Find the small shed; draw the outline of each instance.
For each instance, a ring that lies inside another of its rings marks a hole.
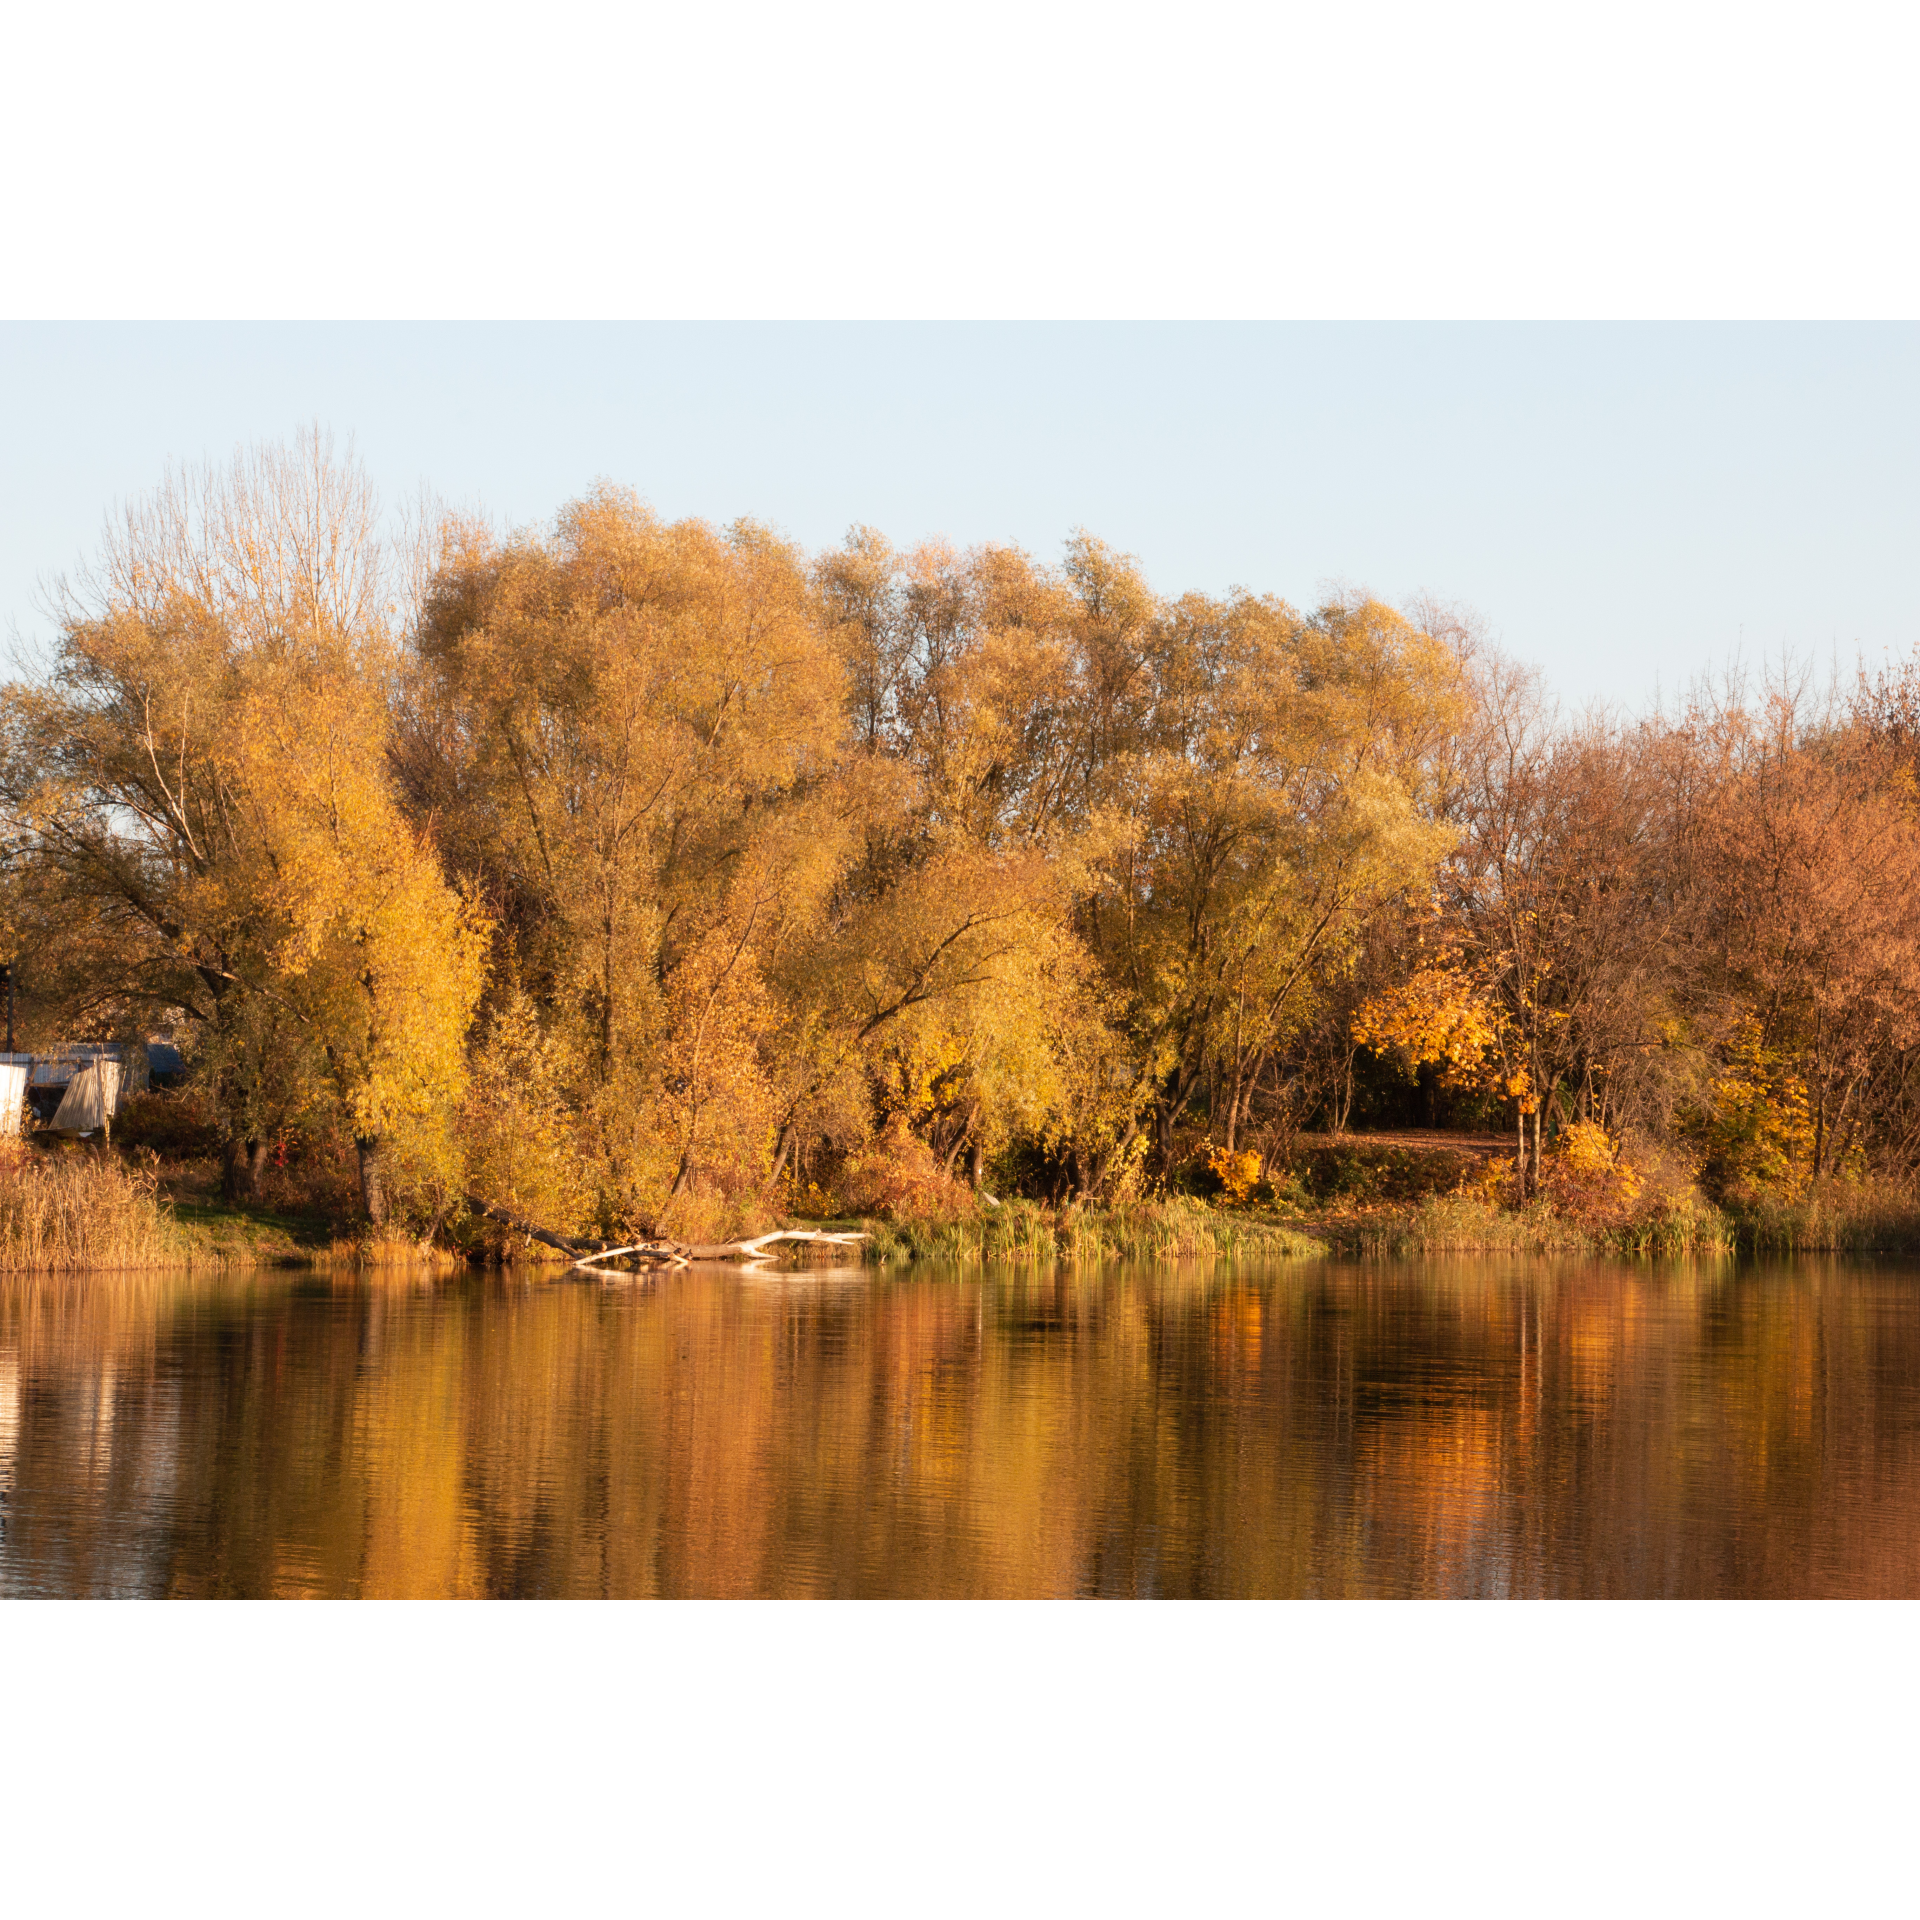
[[[41,1124],[66,1125],[56,1118],[74,1081],[99,1062],[109,1063],[114,1071],[95,1083],[111,1086],[109,1113],[117,1112],[121,1100],[131,1093],[146,1091],[148,1080],[145,1047],[116,1042],[82,1042],[40,1050],[31,1055],[26,1098]]]
[[[50,1123],[53,1131],[77,1134],[91,1133],[105,1126],[117,1108],[123,1073],[121,1061],[102,1054],[79,1068],[72,1077]]]
[[[32,1064],[32,1056],[23,1054],[0,1054],[0,1136],[17,1135],[23,1130],[27,1100],[27,1087]]]

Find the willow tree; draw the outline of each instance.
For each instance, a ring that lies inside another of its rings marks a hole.
[[[1027,1087],[1075,1083],[1042,1121],[1031,1100],[998,1102],[1028,1130],[1057,1140],[1076,1186],[1098,1186],[1124,1157],[1138,1113],[1152,1106],[1166,1153],[1175,1119],[1205,1089],[1231,1144],[1263,1075],[1311,1005],[1319,982],[1383,905],[1428,884],[1451,836],[1436,820],[1446,739],[1466,704],[1459,649],[1376,603],[1355,600],[1302,617],[1272,599],[1161,601],[1132,560],[1082,532],[1054,570],[1004,547],[959,554],[937,543],[900,555],[864,528],[819,568],[856,698],[857,735],[869,754],[906,770],[902,803],[883,831],[870,825],[856,880],[897,916],[914,898],[973,899],[979,889],[945,877],[994,869],[1009,912],[994,1009],[1029,1006],[1051,1049],[1008,1050],[1005,1018],[973,1032],[948,1016],[929,1018],[898,1064],[904,1081],[947,1087],[927,1108],[930,1133],[995,1104],[991,1059],[1014,1060]]]
[[[1133,1075],[1115,1068],[1126,1041],[1111,1027],[1103,986],[1072,923],[1103,828],[1092,786],[1128,677],[1103,671],[1116,629],[1136,625],[1154,603],[1135,570],[1084,535],[1071,544],[1064,569],[1043,568],[1017,549],[990,546],[963,553],[937,541],[897,554],[868,529],[856,529],[843,549],[820,560],[817,580],[845,662],[854,718],[848,785],[862,792],[857,847],[841,886],[833,939],[808,956],[819,980],[844,982],[838,993],[814,992],[813,1044],[828,1063],[860,1061],[883,1107],[914,1125],[949,1169],[965,1154],[977,1179],[985,1157],[1021,1137],[1041,1143],[1079,1187],[1113,1172]]]
[[[1455,650],[1374,601],[1333,604],[1305,618],[1275,599],[1238,595],[1224,602],[1190,595],[1141,632],[1134,681],[1139,717],[1129,733],[1116,736],[1099,785],[1115,838],[1083,917],[1088,940],[1126,996],[1142,1074],[1150,1088],[1163,1152],[1176,1117],[1204,1088],[1231,1147],[1264,1074],[1309,1007],[1325,970],[1338,964],[1372,914],[1429,884],[1452,836],[1435,818],[1437,749],[1463,709],[1462,669]]]
[[[441,821],[451,861],[476,876],[498,920],[500,979],[524,991],[581,1069],[577,1098],[612,1217],[652,1221],[707,1173],[729,1185],[764,1174],[779,1121],[762,1040],[777,1016],[766,978],[788,945],[816,920],[840,862],[846,826],[830,795],[843,724],[840,674],[798,554],[758,526],[663,522],[630,495],[605,488],[563,510],[550,532],[498,539],[476,529],[454,534],[428,596],[416,639],[413,726],[398,756],[414,807]]]
[[[481,985],[484,933],[472,910],[443,880],[434,849],[404,820],[388,788],[390,596],[371,489],[361,471],[313,433],[292,449],[256,449],[224,468],[178,474],[110,527],[99,565],[64,593],[58,642],[43,674],[6,689],[0,713],[0,797],[16,839],[15,908],[36,926],[42,990],[74,1017],[184,1026],[221,1125],[230,1195],[250,1188],[269,1140],[296,1123],[344,1126],[358,1144],[367,1212],[385,1219],[394,1158],[444,1189],[453,1181],[449,1117],[461,1089],[466,1031]]]

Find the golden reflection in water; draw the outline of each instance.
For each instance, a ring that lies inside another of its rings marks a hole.
[[[1457,1262],[1236,1271],[1215,1266],[1010,1275],[692,1272],[656,1282],[81,1279],[0,1281],[0,1592],[206,1595],[1920,1594],[1920,1272],[1823,1261],[1768,1267]]]

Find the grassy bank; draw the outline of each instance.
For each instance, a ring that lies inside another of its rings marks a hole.
[[[232,1206],[216,1201],[183,1200],[169,1205],[190,1266],[329,1268],[345,1266],[421,1266],[452,1271],[469,1264],[456,1250],[422,1245],[406,1236],[381,1238],[313,1215],[289,1215],[267,1209]]]
[[[1179,1197],[1111,1209],[1084,1207],[1049,1209],[1032,1202],[1014,1200],[964,1216],[937,1220],[869,1221],[868,1260],[880,1264],[932,1259],[962,1263],[1188,1259],[1222,1257],[1241,1259],[1318,1257],[1328,1251],[1326,1242],[1290,1223],[1212,1207],[1197,1199]]]
[[[1740,1250],[1761,1253],[1859,1252],[1920,1254],[1920,1201],[1904,1190],[1850,1182],[1793,1200],[1764,1198],[1728,1203],[1727,1216],[1731,1231]]]
[[[1016,1199],[930,1218],[868,1219],[867,1261],[886,1267],[924,1259],[961,1264],[1312,1258],[1328,1254],[1382,1258],[1440,1254],[1585,1254],[1623,1256],[1758,1253],[1920,1253],[1920,1203],[1905,1190],[1850,1182],[1795,1200],[1753,1199],[1716,1207],[1690,1188],[1622,1219],[1583,1218],[1540,1198],[1514,1208],[1484,1183],[1390,1199],[1379,1190],[1438,1178],[1446,1169],[1375,1155],[1378,1165],[1320,1170],[1317,1196],[1299,1182],[1273,1205],[1232,1207],[1182,1195],[1113,1208],[1051,1207]],[[170,1269],[391,1267],[450,1272],[469,1263],[461,1251],[379,1239],[321,1212],[280,1212],[224,1204],[212,1165],[168,1168],[96,1149],[18,1149],[0,1160],[0,1272],[113,1272]]]
[[[1717,1203],[1701,1192],[1685,1162],[1656,1154],[1626,1190],[1607,1177],[1583,1179],[1550,1161],[1547,1196],[1514,1204],[1510,1151],[1490,1136],[1452,1142],[1440,1136],[1358,1137],[1303,1143],[1283,1180],[1276,1180],[1274,1216],[1294,1222],[1345,1255],[1383,1256],[1437,1253],[1583,1253],[1622,1256],[1807,1252],[1920,1253],[1920,1193],[1888,1182],[1836,1180],[1805,1197],[1733,1196]]]
[[[1517,1210],[1500,1207],[1471,1194],[1431,1196],[1414,1205],[1326,1215],[1313,1220],[1310,1226],[1341,1254],[1370,1257],[1398,1257],[1444,1253],[1555,1254],[1580,1253],[1643,1256],[1736,1251],[1737,1240],[1732,1222],[1722,1213],[1703,1205],[1607,1228],[1567,1218],[1542,1199]]]
[[[1906,1197],[1842,1192],[1791,1202],[1715,1206],[1699,1197],[1615,1224],[1598,1224],[1567,1217],[1542,1200],[1517,1209],[1502,1208],[1471,1194],[1435,1195],[1413,1205],[1310,1215],[1300,1224],[1341,1254],[1373,1257],[1452,1253],[1579,1253],[1631,1257],[1703,1254],[1842,1253],[1920,1254],[1920,1207]]]
[[[994,1211],[932,1220],[863,1222],[873,1234],[867,1258],[882,1265],[927,1258],[961,1263],[1309,1257],[1333,1253],[1349,1257],[1390,1258],[1440,1254],[1567,1255],[1650,1257],[1800,1252],[1920,1253],[1920,1206],[1902,1192],[1838,1187],[1800,1202],[1718,1207],[1691,1191],[1626,1219],[1607,1222],[1570,1216],[1542,1198],[1516,1209],[1475,1191],[1432,1193],[1402,1204],[1355,1204],[1350,1200],[1282,1209],[1227,1208],[1187,1197],[1117,1209],[1073,1208],[1054,1210],[1015,1200]]]
[[[1559,1215],[1545,1201],[1510,1211],[1468,1193],[1430,1196],[1409,1205],[1313,1210],[1283,1215],[1254,1208],[1229,1209],[1186,1197],[1111,1211],[1085,1207],[1052,1211],[1028,1203],[1010,1202],[994,1214],[927,1221],[869,1221],[869,1260],[882,1265],[925,1259],[972,1263],[1230,1258],[1401,1257],[1445,1253],[1666,1255],[1737,1250],[1736,1226],[1727,1216],[1707,1207],[1611,1229],[1597,1229]]]

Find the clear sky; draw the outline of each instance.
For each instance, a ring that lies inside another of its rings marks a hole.
[[[1163,591],[1250,586],[1308,605],[1326,584],[1358,585],[1396,602],[1422,591],[1472,606],[1507,650],[1540,664],[1565,698],[1639,705],[1735,652],[1908,653],[1920,638],[1920,326],[1912,324],[1042,323],[56,324],[0,325],[0,628],[28,639],[47,634],[35,584],[93,548],[108,506],[155,483],[168,459],[218,455],[316,419],[354,442],[390,501],[428,487],[512,524],[540,520],[600,476],[633,485],[664,514],[764,518],[812,548],[864,520],[896,539],[1010,540],[1049,558],[1079,525],[1138,555]]]

